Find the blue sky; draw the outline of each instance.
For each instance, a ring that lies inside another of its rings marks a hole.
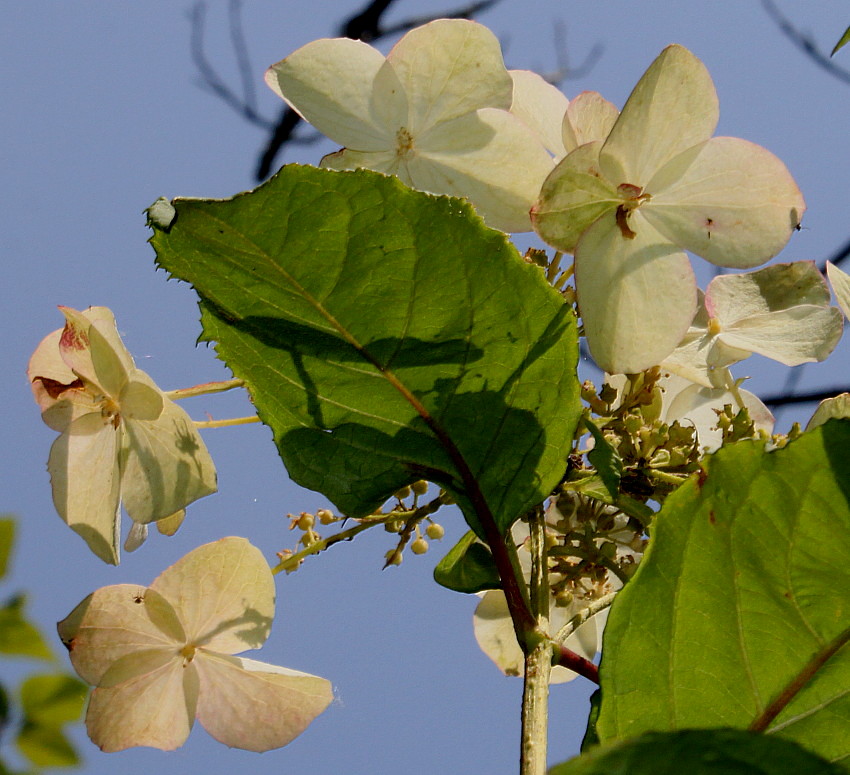
[[[41,423],[23,372],[39,339],[62,324],[57,306],[111,306],[136,362],[164,388],[183,387],[229,376],[208,347],[194,345],[200,329],[192,290],[155,271],[143,211],[159,195],[225,197],[255,185],[251,175],[265,136],[200,87],[189,52],[188,2],[32,2],[6,7],[0,38],[3,59],[0,236],[4,383],[2,509],[20,518],[20,539],[9,587],[29,590],[33,615],[48,631],[94,588],[112,583],[149,583],[160,571],[200,543],[233,534],[246,536],[269,556],[294,542],[285,514],[327,506],[322,497],[289,484],[266,429],[258,426],[204,432],[219,472],[220,493],[192,506],[187,522],[174,539],[155,537],[115,569],[101,564],[54,514],[44,465],[54,433]],[[401,568],[379,570],[391,536],[375,533],[338,547],[278,582],[278,617],[269,642],[257,658],[326,676],[334,682],[337,700],[303,737],[284,750],[259,756],[225,749],[197,727],[186,746],[172,755],[146,749],[103,755],[76,730],[87,773],[225,773],[230,771],[344,773],[516,772],[520,681],[503,677],[477,649],[470,626],[475,600],[443,590],[431,581],[432,566],[464,530],[458,514],[443,517],[448,536],[423,557],[407,555]],[[504,0],[479,18],[503,40],[509,67],[555,70],[555,25],[564,24],[570,61],[578,64],[596,43],[603,51],[589,73],[561,85],[569,97],[591,88],[621,106],[638,77],[665,45],[676,41],[705,61],[720,93],[721,118],[718,133],[746,138],[770,149],[786,162],[805,195],[809,210],[781,259],[824,259],[850,237],[848,211],[850,86],[824,73],[785,39],[756,0],[716,0],[712,3],[609,0],[605,3]],[[261,112],[274,118],[281,104],[261,82],[264,68],[310,40],[332,34],[348,3],[251,0],[243,14]],[[583,731],[589,685],[581,681],[552,690],[552,762],[575,753]],[[849,22],[845,1],[819,0],[801,4],[784,0],[779,6],[828,51]],[[237,75],[228,40],[226,2],[213,0],[208,7],[208,53],[222,74],[236,83]],[[829,362],[804,369],[800,389],[850,383],[844,343]],[[243,396],[196,398],[184,405],[195,418],[236,416],[250,411]],[[734,372],[753,375],[750,390],[774,393],[788,371],[752,358]],[[289,149],[282,160],[316,163],[330,144]],[[436,3],[398,0],[391,18],[430,12]],[[780,429],[812,412],[807,407],[780,416]],[[21,664],[0,667],[0,676],[12,681]],[[836,58],[850,70],[850,49]]]

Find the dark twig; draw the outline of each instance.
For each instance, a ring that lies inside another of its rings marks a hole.
[[[776,408],[792,404],[796,404],[814,402],[819,402],[825,399],[834,397],[842,393],[850,391],[850,386],[838,386],[822,390],[799,394],[770,396],[762,399],[763,403],[770,408]]]
[[[604,47],[599,43],[595,43],[582,62],[578,66],[573,66],[569,63],[566,25],[560,20],[555,22],[553,30],[557,60],[557,70],[542,75],[552,85],[558,85],[569,78],[579,78],[590,72],[603,53]]]
[[[826,260],[834,265],[838,265],[850,257],[850,239],[848,239],[834,254]],[[822,273],[826,271],[826,261],[818,267]]]
[[[768,14],[778,26],[788,39],[819,66],[831,75],[846,83],[850,84],[850,71],[838,66],[830,57],[828,53],[822,51],[813,38],[799,30],[788,18],[784,16],[772,0],[762,0],[762,4]]]

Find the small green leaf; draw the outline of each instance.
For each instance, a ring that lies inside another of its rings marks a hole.
[[[850,27],[848,27],[843,34],[831,52],[830,56],[834,56],[838,51],[850,41]]]
[[[596,729],[596,725],[601,705],[601,691],[597,689],[590,695],[590,710],[586,730],[582,741],[580,751],[585,752],[599,745],[599,738]]]
[[[545,498],[563,475],[579,413],[576,317],[536,266],[524,262],[505,234],[487,228],[466,201],[409,190],[396,179],[366,170],[340,172],[288,165],[261,187],[228,200],[173,199],[176,217],[167,231],[152,222],[158,264],[176,277],[191,282],[201,298],[203,333],[236,376],[245,380],[260,417],[270,428],[292,480],[328,496],[345,515],[367,516],[401,487],[424,478],[452,491],[472,529],[481,530],[476,514],[490,512],[503,532],[522,513]]]
[[[434,578],[437,583],[449,589],[464,593],[475,593],[486,590],[500,588],[499,576],[492,555],[487,547],[479,542],[474,532],[469,530],[434,568]]]
[[[0,653],[10,654],[40,659],[53,660],[54,656],[39,630],[24,617],[25,595],[19,594],[10,599],[0,609]]]
[[[731,727],[764,731],[797,741],[832,762],[850,757],[850,568],[850,421],[834,419],[776,451],[766,452],[764,442],[744,441],[723,448],[705,460],[705,473],[693,477],[669,496],[653,524],[650,546],[634,577],[617,597],[607,622],[600,670],[603,701],[597,727],[601,741],[631,737],[645,732],[701,727]]]
[[[15,531],[15,519],[10,515],[0,515],[0,578],[2,578],[7,574],[10,557],[14,541]]]
[[[622,474],[622,461],[618,453],[607,441],[599,428],[592,422],[585,418],[584,423],[593,437],[595,442],[594,448],[588,453],[588,460],[595,467],[613,502],[617,501],[619,494],[620,482]]]
[[[40,674],[29,677],[21,686],[20,699],[24,720],[17,737],[17,744],[20,751],[36,766],[71,766],[79,763],[79,758],[75,750],[62,731],[62,726],[67,723],[77,721],[81,716],[87,692],[87,686],[75,677],[62,674]]]
[[[704,730],[698,729],[669,733],[648,733],[639,737],[594,748],[580,757],[558,765],[549,770],[549,775],[615,775],[621,773],[631,775],[760,775],[840,775],[844,770],[810,753],[795,743],[777,738],[731,729]]]

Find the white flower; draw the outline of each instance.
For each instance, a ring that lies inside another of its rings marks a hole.
[[[498,40],[487,28],[468,20],[437,20],[408,32],[385,57],[366,43],[347,39],[322,39],[306,45],[269,69],[265,76],[269,86],[312,125],[345,148],[324,158],[321,166],[343,170],[363,167],[398,176],[407,185],[427,192],[468,197],[489,225],[507,231],[528,231],[531,227],[528,212],[554,162],[530,129],[510,111],[514,84],[503,62]]]
[[[184,744],[196,717],[212,737],[229,746],[260,752],[285,745],[301,733],[332,701],[331,683],[316,676],[231,655],[249,649],[259,648],[267,639],[274,614],[274,580],[261,552],[242,538],[226,538],[197,548],[165,571],[147,588],[125,584],[102,588],[87,597],[57,627],[75,668],[82,679],[95,686],[85,716],[90,739],[105,751],[117,751],[137,745],[171,750]]]
[[[590,351],[599,366],[609,372],[636,373],[659,363],[680,343],[697,309],[697,287],[685,249],[721,266],[744,268],[760,265],[780,251],[799,222],[805,206],[796,184],[781,161],[761,147],[737,138],[711,137],[718,120],[718,102],[711,78],[702,63],[683,47],[674,45],[665,49],[639,81],[606,140],[582,144],[561,161],[545,183],[532,215],[535,229],[546,242],[563,251],[574,253],[578,302]]]
[[[843,332],[843,319],[838,309],[829,306],[830,296],[826,283],[813,262],[796,262],[785,264],[776,264],[751,273],[717,276],[710,283],[687,333],[677,348],[663,362],[663,367],[706,387],[727,388],[725,368],[756,353],[790,366],[825,359],[835,347]]]
[[[141,525],[178,515],[187,504],[216,490],[215,468],[201,439],[186,412],[164,396],[146,373],[137,369],[119,337],[111,310],[94,306],[82,312],[60,307],[66,319],[65,327],[50,334],[40,343],[29,362],[28,375],[45,424],[62,433],[51,447],[48,463],[55,507],[63,520],[85,540],[91,550],[104,561],[114,564],[119,562],[120,508],[122,501],[131,518]]]

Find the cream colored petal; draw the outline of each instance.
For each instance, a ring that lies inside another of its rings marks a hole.
[[[126,419],[124,459],[121,471],[121,498],[128,513],[135,522],[148,523],[171,515],[196,500],[217,490],[215,467],[199,434],[185,411],[173,402],[165,399],[159,417],[154,421]]]
[[[185,641],[185,635],[172,607],[160,594],[137,585],[123,584],[101,588],[87,597],[63,620],[57,626],[60,638],[69,650],[71,662],[80,677],[90,684],[99,685],[107,673],[117,662],[141,653],[156,652],[173,656]],[[126,664],[121,670],[128,678],[139,674]]]
[[[850,418],[850,393],[842,393],[837,396],[823,400],[818,406],[806,426],[805,430],[808,431],[821,425],[833,418]]]
[[[323,156],[319,167],[340,171],[364,168],[390,175],[395,174],[399,176],[402,181],[409,185],[409,181],[405,179],[404,172],[399,166],[400,159],[395,151],[363,152],[345,149]]]
[[[172,659],[161,666],[137,677],[112,687],[95,689],[92,694],[86,715],[86,726],[90,739],[104,751],[112,752],[138,746],[148,746],[164,750],[172,750],[185,743],[194,721],[198,692],[196,672],[191,664],[184,666],[181,659]]]
[[[122,430],[105,421],[99,412],[86,414],[73,421],[51,447],[48,462],[54,504],[61,518],[85,540],[91,550],[105,562],[117,565],[119,560],[119,438]]]
[[[705,303],[709,314],[720,322],[722,328],[747,317],[774,312],[800,305],[828,306],[830,299],[829,290],[820,272],[812,260],[788,263],[779,263],[751,272],[740,274],[719,275],[710,282],[706,292]]]
[[[625,237],[612,213],[602,217],[583,235],[576,248],[575,267],[578,302],[589,349],[598,366],[609,373],[637,373],[660,363],[674,350],[685,334],[696,310],[697,295],[695,279],[687,256],[668,242],[636,213],[630,222],[634,238]]]
[[[799,223],[805,208],[802,195],[784,164],[766,149],[738,138],[717,137],[671,161],[646,188],[653,198],[642,207],[645,217],[672,242],[720,266],[747,268],[764,263],[782,249]]]
[[[324,711],[333,699],[331,683],[323,678],[251,660],[198,651],[195,661],[200,677],[200,694],[197,709],[197,718],[211,736],[228,746],[259,752],[285,746],[304,731],[314,718]]]
[[[580,237],[596,220],[606,213],[613,212],[622,201],[615,188],[602,177],[598,167],[598,153],[601,147],[601,141],[584,145],[567,155],[546,178],[537,201],[532,208],[531,215],[534,230],[548,245],[572,254]]]
[[[196,645],[224,653],[235,653],[260,647],[267,639],[274,614],[275,589],[272,574],[261,552],[244,538],[229,537],[198,547],[162,573],[150,587],[171,602],[184,626],[189,640]]]
[[[524,663],[522,651],[517,642],[505,595],[501,590],[491,590],[484,593],[474,613],[473,624],[475,637],[480,647],[505,675],[520,676],[524,674]]]
[[[374,82],[386,59],[376,49],[362,42],[343,38],[318,40],[304,46],[268,69],[264,78],[269,87],[317,129],[338,144],[360,151],[381,151],[393,147],[396,126],[388,126],[386,122],[388,108],[384,102],[379,116],[374,115],[375,105]],[[393,105],[398,109],[397,121],[405,121],[407,113],[404,95],[399,92]]]
[[[457,19],[440,19],[411,30],[393,47],[387,57],[399,79],[408,99],[410,120],[409,128],[415,137],[437,125],[483,108],[510,109],[514,84],[504,65],[499,42],[490,30],[475,22]]]
[[[645,72],[630,95],[600,154],[600,165],[604,173],[616,186],[625,183],[643,187],[665,163],[685,150],[710,138],[717,124],[719,113],[718,100],[711,77],[702,62],[681,45],[671,45],[666,48]]]
[[[147,374],[137,369],[133,369],[128,376],[128,380],[118,397],[122,418],[129,419],[152,421],[157,420],[162,414],[165,399],[161,391]]]
[[[30,359],[28,366],[27,373],[36,402],[43,411],[53,405],[58,401],[61,394],[70,384],[79,382],[78,378],[62,359],[59,348],[59,343],[62,333],[62,329],[58,329],[47,336],[40,342]]]
[[[846,317],[850,318],[850,276],[831,262],[827,262],[827,273],[836,301]]]
[[[524,123],[505,110],[484,109],[452,121],[443,123],[422,137],[417,148],[418,154],[406,164],[414,188],[435,193],[467,197],[490,227],[510,232],[529,231],[531,227],[529,211],[537,197],[544,180],[554,166],[552,159]]]
[[[591,142],[606,140],[618,118],[619,112],[614,104],[603,98],[598,92],[587,91],[581,93],[571,101],[562,122],[562,143],[568,152],[581,145]]]
[[[719,336],[726,345],[762,355],[788,366],[795,366],[806,362],[823,361],[833,351],[843,332],[843,317],[837,308],[812,305],[801,305],[787,309],[747,317],[725,328]]]
[[[558,160],[567,154],[562,135],[562,127],[568,107],[570,103],[566,96],[557,88],[548,82],[538,74],[527,70],[509,70],[513,83],[513,100],[509,111],[529,126],[543,145]]]

